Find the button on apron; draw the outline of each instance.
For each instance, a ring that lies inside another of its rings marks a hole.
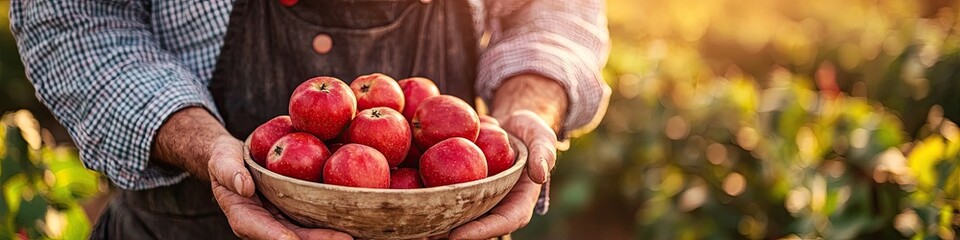
[[[329,35],[325,34],[318,34],[318,35],[314,37],[313,42],[312,41],[314,51],[318,53],[319,54],[325,54],[329,52],[332,48],[332,39]]]

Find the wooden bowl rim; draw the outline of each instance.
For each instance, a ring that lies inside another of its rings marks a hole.
[[[313,182],[289,177],[273,172],[258,164],[250,157],[249,148],[250,137],[248,136],[243,145],[243,154],[244,162],[255,170],[272,178],[278,179],[301,186],[342,192],[363,193],[383,193],[406,194],[419,194],[442,192],[469,188],[489,183],[508,176],[525,167],[527,159],[528,151],[525,145],[517,139],[514,135],[507,133],[511,144],[516,153],[516,159],[514,165],[507,169],[493,176],[489,176],[479,180],[442,186],[413,189],[388,189],[366,188],[343,186]],[[258,186],[256,190],[260,190]]]

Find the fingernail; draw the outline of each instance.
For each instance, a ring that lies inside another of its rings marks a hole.
[[[234,184],[235,190],[237,193],[242,195],[243,183],[243,175],[239,172],[238,171],[235,175],[234,180]]]
[[[551,174],[549,169],[549,165],[546,159],[545,158],[541,158],[540,160],[540,164],[543,172],[543,177],[540,181],[540,183],[544,183],[548,178],[549,180],[549,175]]]

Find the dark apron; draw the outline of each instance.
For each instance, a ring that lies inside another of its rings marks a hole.
[[[276,0],[236,0],[221,53],[209,87],[228,131],[242,141],[260,124],[275,116],[287,114],[289,96],[300,83],[314,76],[336,76],[349,84],[357,76],[378,72],[400,79],[416,76],[432,79],[444,94],[454,95],[473,103],[476,65],[479,56],[478,41],[474,28],[471,7],[466,0],[437,0],[427,3],[410,0],[347,0],[301,1],[292,7],[284,7]],[[91,237],[97,239],[224,239],[235,238],[226,219],[212,195],[209,183],[190,178],[176,185],[141,191],[120,191],[102,215]],[[315,51],[314,40],[320,33],[332,40],[332,47],[327,51]]]
[[[235,6],[227,36],[210,88],[227,128],[234,136],[243,139],[260,124],[278,115],[287,114],[289,97],[297,86],[307,79],[318,76],[334,76],[348,83],[358,76],[378,72],[383,73],[398,80],[414,76],[426,77],[436,82],[442,93],[457,96],[473,103],[476,65],[479,55],[470,7],[466,0],[440,0],[426,4],[411,0],[346,0],[302,1],[290,8],[281,6],[277,1],[265,0],[240,1]],[[328,53],[321,54],[314,50],[313,40],[321,33],[332,38],[332,47]]]

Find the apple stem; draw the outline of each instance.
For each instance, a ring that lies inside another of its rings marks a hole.
[[[321,83],[318,85],[313,85],[319,90],[325,92],[329,92],[329,90],[326,83]]]

